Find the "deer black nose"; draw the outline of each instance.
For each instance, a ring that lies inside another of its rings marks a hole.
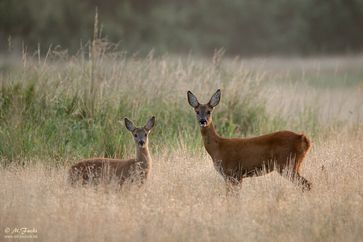
[[[144,145],[145,143],[145,142],[141,140],[142,141],[137,142],[141,145]]]
[[[206,125],[207,123],[208,122],[204,119],[201,119],[200,122],[201,125]]]

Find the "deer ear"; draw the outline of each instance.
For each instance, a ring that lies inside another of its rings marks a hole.
[[[144,127],[147,131],[149,131],[154,127],[155,123],[155,118],[154,116],[150,118]]]
[[[219,88],[213,95],[210,100],[208,104],[209,104],[209,106],[213,108],[218,105],[221,97],[221,92]]]
[[[199,103],[195,95],[190,91],[188,91],[187,94],[188,101],[191,107],[192,106],[194,108],[198,107],[199,105]]]
[[[125,121],[125,125],[128,130],[132,132],[133,131],[135,130],[135,127],[132,121],[131,121],[127,118],[125,118],[124,121]]]

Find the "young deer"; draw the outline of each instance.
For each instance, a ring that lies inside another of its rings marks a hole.
[[[97,184],[102,181],[106,182],[106,183],[111,181],[111,179],[116,179],[121,186],[128,178],[132,182],[136,180],[143,184],[145,179],[147,178],[150,172],[152,164],[152,160],[149,153],[148,146],[148,135],[150,131],[154,126],[155,122],[155,117],[151,117],[144,127],[137,128],[129,119],[125,118],[125,126],[133,134],[136,147],[136,158],[127,160],[103,158],[93,158],[81,161],[70,168],[69,172],[69,176],[71,184],[75,184],[77,181],[82,180],[82,184],[92,183]]]
[[[279,174],[285,175],[284,168],[290,168],[292,175],[290,178],[298,180],[302,185],[303,190],[310,190],[312,184],[301,176],[299,171],[303,160],[310,146],[310,142],[305,135],[287,131],[281,131],[257,137],[240,139],[236,138],[229,139],[220,137],[216,132],[212,120],[212,112],[219,102],[221,97],[221,91],[218,89],[207,104],[200,104],[195,95],[188,91],[187,95],[189,104],[195,109],[196,116],[201,128],[201,132],[205,148],[211,157],[215,168],[225,178],[228,193],[241,184],[243,177],[249,177],[255,175],[259,175],[265,168],[269,172],[276,168]]]

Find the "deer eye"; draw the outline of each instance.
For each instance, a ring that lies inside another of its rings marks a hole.
[[[199,115],[200,112],[198,111],[195,112]]]
[[[137,136],[137,134],[134,134],[135,139]]]
[[[147,137],[147,133],[145,133],[145,137]]]
[[[212,113],[209,111],[207,111],[207,114],[210,115]]]

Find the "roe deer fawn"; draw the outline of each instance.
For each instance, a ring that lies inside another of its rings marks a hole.
[[[145,179],[147,178],[150,172],[152,164],[152,160],[149,153],[148,146],[148,135],[150,131],[154,126],[155,122],[155,117],[151,117],[144,127],[135,127],[133,123],[129,119],[125,118],[125,126],[133,134],[136,147],[136,158],[127,160],[103,158],[93,158],[81,161],[70,168],[69,172],[69,176],[71,184],[75,184],[77,181],[82,180],[82,184],[92,183],[97,184],[101,181],[108,182],[115,178],[119,185],[121,185],[128,179],[132,182],[136,180],[143,184]]]
[[[284,168],[290,168],[292,175],[290,178],[298,180],[302,185],[303,190],[310,190],[312,184],[301,176],[299,170],[306,153],[310,147],[310,142],[305,135],[287,131],[281,131],[261,136],[249,138],[225,138],[221,137],[217,134],[212,121],[212,112],[219,102],[221,97],[221,91],[218,89],[207,104],[200,104],[195,95],[188,91],[187,94],[189,104],[194,108],[198,122],[201,128],[201,132],[205,148],[211,157],[215,168],[222,175],[226,182],[227,194],[241,184],[243,177],[247,177],[260,174],[266,168],[269,173],[275,167],[279,174],[285,175]]]

